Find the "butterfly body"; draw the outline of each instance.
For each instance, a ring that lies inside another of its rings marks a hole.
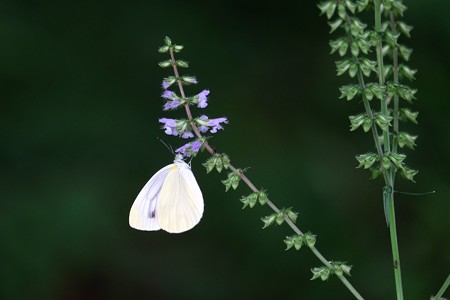
[[[204,208],[203,196],[196,180],[188,164],[183,161],[181,155],[176,155],[174,163],[167,166],[158,171],[147,183],[142,189],[134,202],[130,211],[129,220],[130,226],[139,230],[150,231],[154,231],[162,229],[170,233],[180,233],[191,229],[198,224],[203,214]]]

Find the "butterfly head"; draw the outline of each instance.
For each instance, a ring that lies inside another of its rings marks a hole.
[[[175,156],[174,162],[177,163],[184,162],[183,158],[185,157],[181,154],[179,153],[178,152]]]

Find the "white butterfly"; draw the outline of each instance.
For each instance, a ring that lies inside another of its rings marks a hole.
[[[170,233],[180,233],[192,229],[201,219],[204,209],[203,197],[198,184],[188,164],[184,162],[182,154],[177,154],[173,163],[159,170],[147,183],[140,192],[132,205],[129,216],[129,222],[130,226],[138,230],[151,231],[162,229]]]

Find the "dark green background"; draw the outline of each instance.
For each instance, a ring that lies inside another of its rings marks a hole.
[[[211,90],[209,105],[205,113],[212,117],[227,116],[231,123],[210,142],[219,151],[228,153],[237,167],[250,167],[248,175],[258,187],[265,187],[278,207],[294,207],[300,213],[298,223],[301,229],[318,234],[318,247],[328,259],[345,260],[354,266],[350,280],[367,299],[395,299],[389,236],[384,219],[381,197],[381,180],[369,181],[367,171],[356,169],[355,155],[374,150],[370,134],[349,131],[348,115],[362,112],[362,103],[339,100],[338,86],[352,81],[348,77],[336,78],[334,62],[338,57],[329,55],[329,30],[324,17],[319,17],[315,1],[281,1],[261,3],[245,1],[14,1],[0,2],[0,142],[0,277],[0,299],[352,299],[351,295],[334,276],[328,282],[312,281],[310,269],[321,264],[307,249],[284,252],[283,238],[292,232],[285,226],[262,230],[261,216],[271,213],[266,206],[242,211],[239,197],[250,192],[245,186],[226,194],[220,181],[226,174],[207,174],[201,164],[208,156],[204,153],[193,160],[192,166],[205,198],[205,214],[199,225],[185,234],[173,235],[163,232],[139,232],[128,227],[128,213],[135,196],[153,173],[174,159],[156,137],[160,137],[176,148],[185,141],[164,135],[157,121],[159,117],[182,117],[182,111],[162,112],[161,80],[171,72],[158,68],[157,63],[167,57],[156,52],[166,34],[186,48],[179,57],[191,62],[191,68],[183,73],[197,76],[201,83],[186,90],[192,95],[206,88]],[[413,38],[405,42],[414,49],[411,65],[419,70],[414,87],[420,90],[412,109],[420,111],[419,126],[406,126],[411,132],[419,135],[417,152],[408,151],[408,165],[420,170],[416,185],[400,180],[397,189],[407,191],[437,191],[436,195],[417,197],[398,195],[396,203],[405,293],[408,299],[426,299],[440,287],[450,268],[449,214],[450,85],[450,42],[449,1],[407,1],[406,21],[414,25]]]

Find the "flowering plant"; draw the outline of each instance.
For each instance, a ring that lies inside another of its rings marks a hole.
[[[330,21],[331,33],[343,28],[344,35],[330,42],[331,52],[337,53],[343,58],[336,62],[337,76],[348,74],[352,78],[356,78],[357,82],[345,85],[340,88],[341,98],[349,100],[360,98],[364,107],[364,112],[349,117],[351,132],[360,128],[365,132],[371,132],[376,151],[357,155],[358,167],[371,170],[371,178],[381,177],[385,184],[382,195],[386,221],[390,231],[397,300],[404,300],[395,215],[394,196],[397,192],[394,187],[397,174],[412,182],[418,171],[412,169],[405,164],[406,154],[398,152],[404,148],[415,149],[417,136],[400,130],[400,121],[417,124],[417,113],[404,106],[413,102],[417,91],[400,80],[413,81],[416,71],[400,61],[408,62],[413,51],[400,43],[399,39],[401,35],[409,37],[412,27],[400,20],[407,7],[399,0],[326,0],[318,5],[319,9]],[[202,110],[207,107],[210,91],[206,89],[193,96],[186,96],[184,86],[198,84],[196,77],[180,75],[178,68],[187,68],[189,63],[175,58],[175,54],[182,50],[183,46],[172,43],[171,39],[166,37],[158,52],[170,54],[170,59],[158,63],[163,68],[172,67],[174,75],[164,78],[162,83],[164,104],[163,111],[170,111],[184,108],[186,117],[178,119],[164,118],[159,119],[166,134],[191,140],[174,151],[186,157],[194,157],[202,150],[206,150],[211,156],[203,164],[208,174],[214,169],[221,173],[224,169],[229,171],[223,182],[226,190],[237,189],[242,181],[250,188],[251,192],[240,199],[244,208],[253,208],[258,204],[269,207],[273,212],[261,218],[264,228],[285,223],[293,230],[293,234],[283,239],[287,250],[292,249],[299,250],[303,247],[310,249],[323,265],[311,269],[312,280],[320,278],[324,282],[334,274],[357,299],[364,299],[348,279],[352,266],[345,262],[327,260],[316,247],[317,236],[310,232],[303,232],[296,223],[299,214],[292,208],[278,208],[269,198],[266,190],[257,188],[245,174],[245,170],[233,166],[229,156],[214,149],[209,143],[210,136],[205,134],[216,134],[228,121],[227,117],[210,118],[204,114],[194,117],[190,108],[195,107]],[[356,15],[368,11],[369,6],[374,12],[374,29],[370,30]],[[433,299],[440,299],[450,283],[450,275]],[[374,101],[379,101],[379,111],[374,110]],[[174,87],[178,87],[178,94],[174,91]]]

